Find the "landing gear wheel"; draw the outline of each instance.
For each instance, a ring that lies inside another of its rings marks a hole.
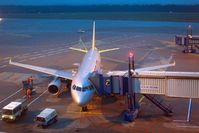
[[[82,107],[81,112],[87,112],[88,110],[87,106],[83,106],[85,107]]]

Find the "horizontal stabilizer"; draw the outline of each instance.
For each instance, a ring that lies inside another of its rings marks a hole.
[[[121,48],[112,48],[110,49],[100,50],[99,53],[109,52],[110,51],[119,50]]]
[[[70,47],[69,49],[81,52],[85,53],[89,52],[87,50],[76,48]]]

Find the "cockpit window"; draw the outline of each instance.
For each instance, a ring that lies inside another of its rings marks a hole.
[[[94,88],[93,84],[92,86],[91,84],[89,87],[90,90],[93,90]]]
[[[92,85],[85,87],[82,88],[75,85],[74,86],[73,84],[72,89],[79,91],[82,91],[83,92],[87,90],[93,90],[94,88],[94,86]]]
[[[72,85],[74,86],[71,88],[75,90],[76,89],[76,85]]]

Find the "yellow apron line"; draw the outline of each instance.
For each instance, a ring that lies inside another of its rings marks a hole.
[[[77,114],[81,114],[94,115],[102,115],[104,113],[98,112],[80,112],[70,111],[66,111],[66,113],[72,113]]]
[[[139,101],[140,104],[144,99],[146,97],[142,96]]]

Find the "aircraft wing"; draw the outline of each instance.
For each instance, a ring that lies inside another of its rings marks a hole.
[[[32,70],[40,72],[51,75],[58,77],[59,77],[72,80],[73,76],[73,74],[66,71],[53,69],[49,68],[35,66],[26,64],[19,63],[17,62],[12,62],[10,59],[9,64],[21,67]]]
[[[175,66],[175,62],[171,64],[160,65],[151,67],[141,68],[139,68],[134,71],[136,73],[139,73],[145,71],[149,71],[147,72],[154,70],[165,68],[173,66]],[[110,76],[112,75],[123,76],[127,74],[128,74],[128,70],[123,70],[125,71],[110,71],[106,74]],[[133,73],[133,70],[131,70],[132,71]]]

